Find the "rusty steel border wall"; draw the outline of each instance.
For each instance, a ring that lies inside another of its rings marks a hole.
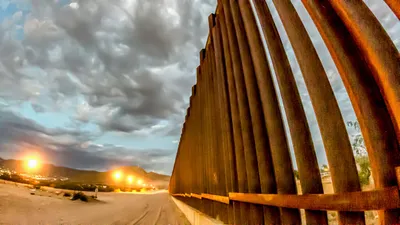
[[[287,34],[307,87],[320,130],[330,170],[334,194],[324,194],[317,158],[305,112],[288,58],[270,10],[265,0],[218,0],[217,12],[209,16],[209,34],[206,46],[200,53],[200,64],[197,69],[197,82],[193,87],[169,187],[170,194],[189,205],[212,217],[229,224],[301,224],[300,209],[305,209],[305,224],[328,224],[327,210],[338,211],[339,224],[365,224],[364,210],[377,210],[381,224],[400,224],[400,203],[398,179],[400,174],[400,65],[400,54],[384,29],[363,1],[331,0],[301,0],[321,35],[338,70],[356,114],[368,153],[375,189],[371,191],[361,191],[355,160],[343,118],[326,73],[309,35],[290,0],[272,0]],[[291,138],[298,170],[302,194],[298,195],[287,134]],[[399,19],[400,2],[396,0],[384,0]],[[278,87],[285,114],[280,109],[276,87]],[[289,124],[289,132],[284,129],[284,116]],[[267,53],[270,57],[272,69],[268,61]],[[274,75],[277,82],[274,86]]]

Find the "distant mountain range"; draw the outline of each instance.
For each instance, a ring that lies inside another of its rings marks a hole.
[[[109,184],[114,183],[113,174],[115,170],[103,172],[85,170],[73,169],[72,168],[56,166],[51,164],[45,164],[41,165],[39,174],[43,176],[52,177],[64,177],[68,178],[72,182],[98,183]],[[167,187],[169,182],[170,176],[156,173],[152,172],[147,172],[142,168],[138,166],[125,166],[117,169],[117,170],[122,172],[126,176],[130,175],[138,179],[142,180],[146,183],[165,188]],[[15,171],[19,173],[27,173],[24,165],[24,161],[20,160],[8,159],[8,160],[0,158],[0,167]]]

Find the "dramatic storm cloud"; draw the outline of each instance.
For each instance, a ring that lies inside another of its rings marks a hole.
[[[194,69],[198,61],[198,53],[204,44],[208,30],[207,16],[216,8],[207,1],[156,0],[152,1],[118,0],[86,0],[82,1],[56,0],[30,0],[1,1],[0,8],[0,125],[2,132],[0,139],[0,157],[18,157],[24,152],[33,150],[42,152],[49,162],[73,167],[103,170],[115,165],[139,165],[145,169],[167,173],[171,172],[181,128],[190,93],[191,87],[195,82]]]
[[[208,32],[207,15],[215,11],[216,1],[204,0],[155,0],[149,1],[125,0],[1,0],[0,8],[0,157],[16,158],[30,151],[38,151],[45,155],[46,160],[56,164],[78,168],[105,170],[117,165],[139,165],[145,169],[170,174],[190,94],[191,87],[195,82],[195,69],[198,64],[198,52],[204,46]],[[296,0],[294,4],[307,28],[322,60],[346,120],[356,120],[342,83],[323,42],[300,1]],[[322,143],[307,91],[294,55],[276,12],[271,8],[293,67],[306,110],[321,163],[325,162]],[[367,3],[399,48],[400,25],[397,19],[381,1],[368,0]]]

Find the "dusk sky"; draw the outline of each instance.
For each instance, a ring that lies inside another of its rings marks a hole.
[[[138,165],[147,170],[167,174],[171,173],[192,86],[195,82],[195,70],[199,62],[198,53],[204,46],[208,32],[208,15],[215,11],[216,0],[0,0],[0,158],[20,158],[31,152],[38,152],[47,162],[74,168],[104,170],[123,165]],[[342,82],[323,42],[300,0],[292,0],[312,39],[329,77],[345,121],[355,121],[355,116]],[[272,3],[268,0],[291,63],[310,125],[320,164],[326,164],[326,159],[319,131],[304,82],[293,52]],[[400,22],[382,0],[364,0],[384,27],[396,45],[400,50]],[[350,137],[355,131],[349,130]]]

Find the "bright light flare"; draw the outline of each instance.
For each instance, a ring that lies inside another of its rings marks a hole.
[[[40,168],[40,162],[38,158],[36,157],[28,157],[26,158],[25,159],[25,167],[24,165],[26,172],[37,172]]]
[[[30,173],[35,173],[39,172],[42,168],[42,164],[43,160],[42,156],[39,154],[34,152],[30,152],[22,157],[23,161],[23,168],[25,172]]]
[[[127,180],[128,182],[128,183],[132,184],[134,179],[133,176],[128,176]]]
[[[36,169],[38,166],[38,161],[35,159],[29,159],[27,163],[29,169]]]
[[[140,186],[143,182],[140,178],[137,182]]]
[[[118,181],[121,180],[122,176],[123,176],[122,172],[118,171],[114,173],[114,179]]]

